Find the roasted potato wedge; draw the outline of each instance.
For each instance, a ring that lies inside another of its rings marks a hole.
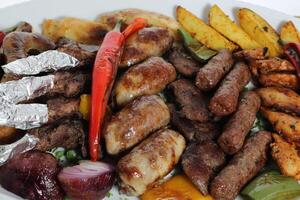
[[[12,127],[0,126],[0,144],[4,144],[12,140],[16,137],[17,131],[16,129]]]
[[[226,48],[232,51],[238,48],[234,43],[228,40],[223,36],[203,21],[184,8],[180,6],[178,6],[176,10],[176,16],[178,21],[183,28],[192,35],[196,39],[207,47],[218,51]]]
[[[158,13],[144,10],[140,9],[135,9],[131,8],[129,9],[118,10],[116,11],[110,12],[99,15],[96,21],[102,24],[108,25],[107,26],[111,29],[112,29],[118,20],[122,20],[123,22],[127,24],[133,20],[138,17],[145,18],[147,21],[149,25],[159,27],[170,29],[175,39],[179,39],[180,37],[177,30],[178,30],[179,26],[178,22],[172,18]]]
[[[260,111],[263,116],[273,125],[274,130],[275,130],[279,133],[283,134],[286,137],[291,141],[295,142],[299,142],[300,140],[300,118],[285,113],[274,111],[265,107],[261,107]]]
[[[209,13],[209,24],[215,29],[227,38],[237,44],[243,49],[254,49],[262,47],[261,45],[256,42],[256,41],[249,37],[249,35],[231,20],[217,5],[213,5],[210,10]]]
[[[274,86],[277,87],[284,87],[289,88],[294,90],[298,90],[299,88],[299,84],[297,76],[293,74],[275,73],[271,73],[269,74],[261,74],[258,78],[259,83],[263,86],[266,87]]]
[[[295,73],[296,71],[295,67],[288,61],[284,59],[281,59],[277,57],[274,58],[261,60],[251,60],[250,63],[250,67],[251,71],[254,76],[257,76],[261,74],[265,74],[265,75],[270,73],[279,72],[291,73]]]
[[[290,113],[296,114],[300,117],[300,97],[297,93],[292,90],[286,88],[276,87],[269,87],[265,88],[260,88],[256,90],[257,94],[261,97],[263,106],[275,108],[277,110]]]
[[[243,8],[238,11],[238,16],[240,24],[242,28],[251,38],[255,40],[261,45],[268,48],[270,57],[272,57],[279,56],[282,52],[282,48],[280,44],[279,43],[279,36],[269,23],[260,16],[251,10],[246,8]]]
[[[274,141],[271,145],[271,149],[272,149],[271,153],[273,158],[276,162],[279,167],[282,174],[293,177],[298,180],[300,180],[300,158],[297,151],[296,146],[285,141],[282,137],[277,134],[273,134]]]
[[[55,42],[57,42],[59,38],[63,37],[79,42],[79,43],[99,45],[102,40],[107,32],[109,28],[103,24],[92,21],[82,19],[67,17],[60,19],[48,19],[43,21],[42,26],[42,31],[43,35],[47,36]]]
[[[280,34],[280,38],[283,44],[286,44],[290,42],[299,43],[300,43],[300,37],[297,30],[292,21],[288,21],[282,25],[281,28]]]

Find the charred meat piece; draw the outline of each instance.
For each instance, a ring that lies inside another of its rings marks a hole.
[[[228,73],[218,89],[210,101],[209,106],[210,111],[217,116],[220,117],[228,115],[234,112],[237,108],[239,94],[247,84],[249,81],[251,76],[248,67],[245,63],[241,62],[237,62],[234,67],[230,73]]]
[[[218,146],[218,145],[211,141],[205,141],[207,142],[194,143],[190,144],[186,149],[182,157],[182,164],[184,172],[193,183],[201,192],[204,196],[208,194],[208,185],[210,181],[216,174],[220,169],[220,168],[225,162],[225,154]]]
[[[138,63],[150,57],[155,56],[162,56],[167,50],[171,48],[173,42],[173,38],[169,30],[167,29],[155,27],[145,28],[140,30],[136,33],[129,37],[126,41],[120,63],[120,67],[128,67]]]
[[[125,193],[128,195],[138,196],[145,192],[146,189],[153,187],[153,183],[159,179],[163,177],[170,172],[177,163],[185,147],[185,141],[183,137],[178,133],[172,130],[168,129],[164,129],[154,133],[135,148],[118,162],[117,167],[119,173],[120,183],[121,192]]]
[[[63,147],[67,149],[72,149],[78,147],[80,144],[81,146],[82,153],[84,157],[86,156],[85,141],[85,134],[83,128],[82,122],[80,120],[72,119],[65,119],[53,124],[45,125],[41,127],[29,130],[29,133],[39,138],[39,141],[36,147],[36,149],[43,151],[51,150],[52,148],[57,147]]]
[[[289,88],[293,90],[298,90],[299,88],[299,81],[296,75],[294,74],[275,73],[270,73],[272,74],[263,75],[263,74],[259,76],[258,81],[262,86],[267,87],[272,87],[270,86],[279,87],[284,87]]]
[[[1,79],[1,83],[7,82],[10,81],[18,80],[22,78],[22,77],[17,75],[11,74],[5,74],[7,73],[3,74],[3,75]]]
[[[267,158],[267,153],[269,149],[270,144],[272,140],[271,133],[265,131],[261,131],[256,133],[248,139],[242,149],[236,154],[225,168],[215,177],[210,186],[210,193],[215,200],[234,200],[243,186],[257,174],[261,168],[265,165]]]
[[[196,75],[200,68],[200,64],[196,61],[185,51],[183,46],[179,45],[174,45],[168,57],[169,62],[172,63],[176,70],[181,74],[187,77],[192,77]]]
[[[170,104],[168,106],[171,113],[171,124],[184,136],[186,140],[191,141],[197,141],[201,142],[202,141],[213,140],[215,139],[219,136],[220,132],[218,125],[212,122],[205,122],[203,123],[195,121],[190,120],[183,117],[180,114],[176,109],[174,105]]]
[[[256,118],[256,114],[260,107],[260,98],[254,91],[248,91],[243,97],[240,101],[237,111],[233,114],[225,126],[222,134],[218,139],[218,143],[225,153],[229,154],[234,154],[239,151],[242,147],[246,136],[250,130]]]
[[[209,91],[215,88],[219,82],[226,74],[232,67],[234,60],[233,62],[232,56],[229,50],[225,49],[223,50],[222,50],[215,56],[202,68],[201,68],[197,74],[196,79],[196,85],[200,90],[205,91]]]
[[[169,88],[173,91],[176,101],[180,106],[180,113],[186,118],[191,120],[195,120],[201,122],[205,122],[209,120],[210,118],[209,114],[210,115],[209,111],[207,107],[207,103],[205,98],[201,91],[197,88],[189,81],[185,79],[180,79],[173,82],[169,85]]]
[[[62,95],[65,97],[72,97],[76,96],[82,92],[88,80],[88,75],[83,73],[84,72],[77,71],[73,72],[65,71],[60,71],[55,73],[54,74],[55,78],[54,79],[54,87],[49,91],[47,95],[49,96],[53,96]]]
[[[50,154],[38,151],[29,151],[22,154],[17,155],[11,159],[4,165],[0,167],[0,182],[1,186],[10,191],[26,199],[33,200],[61,200],[65,197],[59,186],[57,178],[60,169],[59,168],[57,160]]]
[[[76,58],[80,61],[78,66],[88,66],[93,65],[95,59],[96,53],[97,52],[91,52],[84,49],[77,42],[64,38],[63,38],[58,41],[58,47],[57,49],[58,51],[66,53]]]
[[[28,33],[32,32],[32,28],[31,24],[28,23],[24,21],[23,21],[19,23],[16,28],[15,31],[22,32],[30,32]]]
[[[176,76],[176,72],[174,67],[163,59],[159,57],[151,57],[142,63],[134,66],[127,70],[116,84],[115,89],[115,98],[117,105],[121,106],[126,104],[138,96],[155,94],[159,92],[165,88],[167,84],[175,80]]]
[[[288,61],[277,57],[276,57],[274,58],[267,59],[261,60],[251,60],[250,64],[250,68],[252,73],[254,76],[258,76],[262,74],[265,75],[276,72],[295,73],[296,71],[295,67]]]
[[[51,99],[47,101],[48,113],[48,123],[52,123],[52,122],[65,117],[77,115],[81,116],[80,115],[79,109],[80,99],[73,98],[67,99],[68,98],[58,97],[60,98]]]
[[[110,154],[116,154],[133,146],[141,141],[146,137],[152,132],[168,124],[170,120],[170,114],[167,106],[164,102],[160,97],[155,95],[145,96],[136,99],[125,107],[110,120],[104,130],[104,134],[106,145],[107,152]]]
[[[254,60],[258,60],[265,59],[267,58],[268,48],[264,47],[266,48],[260,48],[247,50],[243,50],[236,52],[233,54],[233,58],[234,58],[241,61],[242,60],[250,61]]]

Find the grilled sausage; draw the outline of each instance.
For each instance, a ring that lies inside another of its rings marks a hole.
[[[265,48],[249,49],[241,50],[233,54],[233,58],[237,59],[238,60],[244,60],[248,61],[257,60],[266,59],[268,51],[268,48],[264,47]]]
[[[197,74],[196,79],[196,86],[201,90],[205,91],[209,91],[216,87],[219,82],[232,67],[233,63],[233,61],[231,53],[226,49],[222,50],[215,56],[202,68],[201,68]]]
[[[232,71],[230,71],[222,82],[220,86],[210,101],[209,106],[210,111],[217,116],[221,117],[224,116],[228,115],[232,113],[236,110],[238,102],[239,94],[247,84],[249,82],[250,78],[250,72],[247,65],[242,62],[237,62],[239,63],[236,63]]]
[[[182,164],[184,172],[193,183],[201,192],[202,194],[207,195],[208,193],[208,186],[209,182],[216,174],[219,170],[221,166],[225,163],[225,154],[214,142],[210,141],[204,141],[206,142],[194,143],[190,144],[186,149],[182,157]]]
[[[176,76],[176,72],[174,67],[163,59],[159,57],[152,57],[142,63],[132,67],[124,74],[116,84],[115,91],[115,98],[117,105],[122,106],[139,96],[146,95],[155,94],[159,92],[164,89],[167,84],[175,80]]]
[[[167,50],[171,48],[173,42],[173,38],[170,31],[168,29],[156,27],[145,28],[140,30],[136,33],[131,36],[127,39],[125,44],[124,49],[120,63],[119,67],[128,67],[138,63],[152,56],[162,56]]]
[[[185,79],[180,79],[173,82],[169,85],[169,88],[173,91],[176,101],[180,104],[181,110],[180,108],[180,113],[186,118],[191,120],[195,120],[201,122],[206,122],[209,120],[210,116],[207,106],[206,100],[204,96],[201,91],[197,88],[189,81]]]
[[[256,118],[256,114],[260,107],[260,98],[254,91],[248,91],[243,97],[240,102],[237,110],[226,124],[224,128],[223,132],[219,138],[218,137],[218,142],[223,151],[229,154],[234,154],[239,151],[242,147],[246,136],[250,130]]]
[[[156,132],[136,147],[128,154],[119,161],[117,167],[119,175],[121,181],[120,186],[122,192],[131,195],[136,196],[140,195],[145,192],[146,189],[153,186],[154,182],[161,178],[167,174],[171,171],[178,161],[185,147],[185,141],[183,137],[178,133],[174,131],[169,129],[165,129]]]
[[[234,200],[243,186],[257,174],[261,168],[265,165],[267,158],[267,152],[270,144],[272,140],[271,133],[265,131],[261,131],[256,133],[247,140],[241,151],[236,154],[225,168],[215,177],[210,186],[210,193],[215,200]]]
[[[107,152],[110,154],[116,154],[133,146],[138,143],[146,137],[152,132],[168,124],[170,120],[170,114],[167,106],[161,98],[155,95],[145,96],[136,99],[125,107],[110,120],[104,130],[104,135],[106,144]]]

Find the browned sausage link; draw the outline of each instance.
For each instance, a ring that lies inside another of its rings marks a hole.
[[[265,165],[267,158],[267,152],[270,144],[272,140],[271,133],[265,131],[261,131],[256,133],[247,140],[241,151],[236,154],[225,168],[215,177],[210,186],[210,193],[215,200],[234,200],[243,186],[257,174],[261,168]]]
[[[188,177],[201,192],[202,194],[207,195],[208,193],[208,186],[209,182],[216,174],[220,168],[225,162],[225,153],[212,141],[204,141],[206,142],[195,143],[191,143],[186,149],[182,157],[182,163],[183,169],[185,173]]]
[[[205,91],[209,91],[216,87],[216,86],[222,78],[231,68],[233,64],[233,61],[231,53],[226,49],[225,49],[223,50],[222,50],[215,56],[202,68],[201,68],[197,74],[196,79],[196,86],[201,90]]]
[[[209,107],[210,111],[217,116],[226,116],[232,113],[236,110],[237,107],[239,94],[247,84],[249,82],[250,78],[250,72],[247,65],[246,64],[242,62],[237,62],[239,63],[236,63],[233,69],[225,78],[211,100],[210,99]]]
[[[176,101],[180,104],[181,110],[180,108],[180,113],[186,118],[191,120],[195,120],[201,122],[205,122],[209,120],[209,112],[207,106],[206,100],[204,96],[201,91],[197,88],[189,81],[185,79],[180,79],[176,81],[175,81],[169,85],[169,88],[173,91]]]
[[[68,98],[58,97],[60,98],[51,99],[47,101],[48,113],[48,123],[50,123],[57,120],[62,118],[76,115],[80,115],[79,110],[80,99],[78,98],[74,98],[66,99]]]
[[[219,138],[218,137],[218,142],[220,146],[226,153],[230,154],[234,154],[239,151],[242,147],[246,136],[250,130],[256,118],[256,114],[260,107],[260,98],[255,92],[251,91],[245,94],[241,100],[238,107],[237,111],[230,119],[226,124],[224,128],[223,132]]]

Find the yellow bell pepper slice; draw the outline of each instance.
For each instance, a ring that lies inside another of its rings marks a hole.
[[[80,101],[79,110],[83,117],[84,118],[82,119],[89,120],[90,112],[90,95],[88,94],[82,94],[80,97]]]

